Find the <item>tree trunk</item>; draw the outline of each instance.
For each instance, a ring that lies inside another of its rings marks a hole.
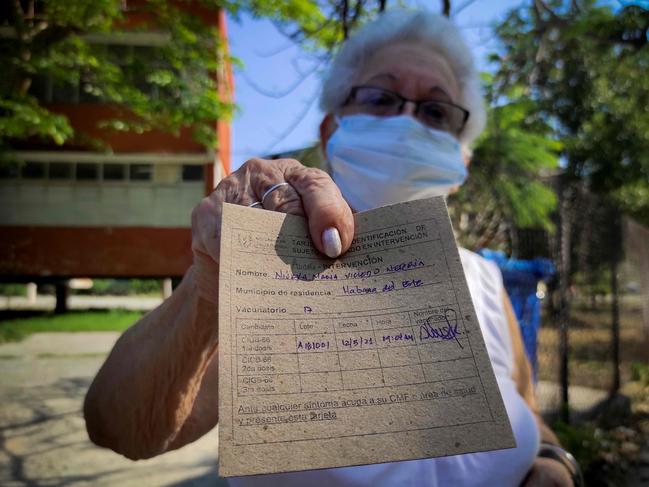
[[[451,5],[450,0],[442,0],[442,12],[444,16],[449,17],[450,17],[451,7]]]
[[[632,262],[639,269],[640,279],[640,289],[639,289],[642,306],[642,324],[644,339],[644,344],[643,348],[645,356],[645,362],[649,364],[649,247],[646,242],[649,242],[649,228],[642,225],[629,218],[625,218],[625,249]]]
[[[559,324],[559,351],[560,363],[559,378],[561,386],[561,395],[560,416],[562,421],[570,423],[569,406],[569,364],[568,360],[569,348],[568,336],[570,317],[570,304],[569,297],[571,254],[572,220],[573,189],[570,182],[563,181],[561,190],[560,215],[560,232],[558,246],[559,308],[558,316]]]
[[[348,40],[349,30],[349,0],[343,0],[341,7],[342,12],[341,15],[341,21],[343,30],[343,34],[344,40]]]
[[[68,311],[68,299],[69,289],[66,281],[63,281],[56,284],[55,287],[56,302],[55,311],[56,314],[60,314],[64,313]]]
[[[612,297],[611,310],[612,357],[613,373],[613,378],[610,393],[612,397],[619,391],[621,383],[620,376],[620,327],[618,285],[618,265],[621,255],[621,221],[620,214],[617,208],[612,208],[611,229],[610,263],[611,269],[611,293]]]

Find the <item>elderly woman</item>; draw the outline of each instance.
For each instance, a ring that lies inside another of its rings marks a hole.
[[[476,73],[470,54],[454,26],[447,19],[429,13],[398,11],[386,14],[365,27],[343,46],[324,85],[321,103],[327,114],[320,127],[327,171],[305,167],[295,160],[251,160],[225,179],[193,210],[192,221],[194,263],[171,297],[121,336],[88,392],[84,411],[91,440],[133,459],[147,458],[187,445],[213,428],[218,423],[218,340],[217,336],[220,217],[223,202],[252,206],[270,188],[277,186],[263,201],[264,209],[306,216],[315,247],[332,258],[346,251],[353,237],[352,212],[423,197],[447,194],[465,180],[468,147],[484,126],[485,114]],[[234,486],[292,486],[296,485],[365,486],[393,485],[572,486],[575,471],[569,454],[560,449],[556,438],[537,415],[528,361],[524,354],[518,327],[497,269],[477,255],[463,250],[461,257],[482,330],[518,446],[514,449],[384,464],[238,478],[231,481]]]

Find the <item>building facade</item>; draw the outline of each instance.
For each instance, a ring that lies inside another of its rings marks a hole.
[[[36,81],[32,90],[50,110],[66,115],[75,129],[82,128],[86,134],[101,140],[111,147],[111,153],[69,147],[55,148],[30,147],[28,143],[10,155],[19,163],[0,167],[0,281],[36,281],[64,279],[71,277],[180,277],[191,264],[191,209],[230,171],[230,127],[226,121],[213,121],[219,149],[209,150],[193,140],[190,127],[175,135],[154,131],[141,133],[105,131],[96,122],[109,118],[117,108],[88,97],[80,86],[61,89],[45,78]],[[114,37],[102,36],[90,41],[104,43],[113,49],[126,51],[154,49],[166,39],[165,34],[134,29]],[[227,40],[224,12],[197,9],[195,14],[217,27],[223,38]],[[215,75],[223,96],[231,96],[232,78],[228,65]],[[128,2],[127,22],[133,26],[139,25],[137,2]]]

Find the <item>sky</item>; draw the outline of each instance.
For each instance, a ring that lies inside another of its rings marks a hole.
[[[318,106],[318,99],[322,72],[326,67],[317,65],[315,59],[281,34],[270,21],[254,19],[243,14],[238,22],[228,18],[228,32],[231,52],[243,62],[243,68],[234,70],[235,100],[239,108],[232,123],[233,141],[232,166],[233,171],[253,155],[261,157],[304,147],[314,143],[318,137],[318,127],[323,115]],[[473,51],[479,70],[488,70],[487,55],[495,50],[496,43],[490,26],[504,17],[509,10],[527,3],[520,0],[475,0],[453,17]],[[430,0],[424,1],[410,0],[409,4],[425,8],[432,5],[436,10],[441,5],[440,1]],[[467,1],[453,0],[452,5],[459,9]]]

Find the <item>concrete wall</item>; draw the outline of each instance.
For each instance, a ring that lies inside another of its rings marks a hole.
[[[96,180],[76,179],[76,163],[64,162],[27,162],[44,174],[31,177],[24,163],[15,174],[0,178],[0,225],[63,226],[136,226],[159,227],[189,227],[191,210],[205,194],[205,183],[203,166],[191,161],[186,166],[183,178],[183,163],[171,160],[141,159],[130,162],[121,160],[83,162],[86,168],[97,173]],[[68,169],[71,165],[71,174],[63,179],[50,177],[50,164],[65,164]],[[124,180],[104,179],[104,167],[107,163],[113,168],[123,167]],[[137,180],[138,169],[141,178],[143,173],[148,180]]]
[[[70,277],[181,277],[191,262],[191,211],[213,184],[214,166],[221,166],[212,154],[131,154],[105,155],[94,153],[52,152],[24,153],[16,154],[23,160],[20,164],[0,168],[0,281]]]
[[[191,210],[203,196],[204,182],[181,183],[175,184],[136,182],[121,183],[53,182],[18,181],[14,182],[0,181],[0,225],[62,226],[138,226],[161,227],[189,227]]]

